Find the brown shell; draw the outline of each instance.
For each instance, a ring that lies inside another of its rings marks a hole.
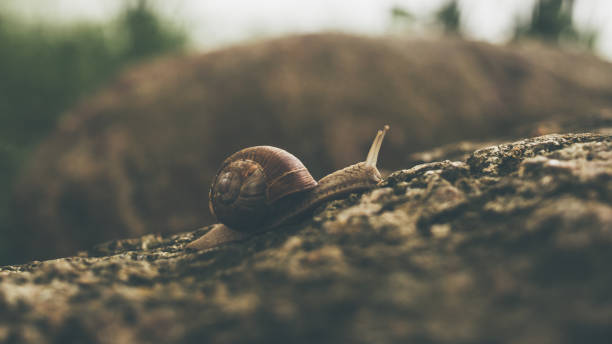
[[[285,150],[270,146],[255,146],[238,151],[225,160],[214,178],[210,193],[210,209],[220,222],[236,229],[251,229],[248,227],[256,227],[267,221],[266,217],[272,215],[271,205],[286,196],[302,191],[314,188],[317,183],[300,160]],[[242,184],[249,177],[251,182],[263,180],[265,185],[245,188],[240,184],[240,195],[233,194],[225,200],[223,193],[234,180],[226,178],[228,171],[241,171],[235,173]],[[217,184],[223,177],[225,183],[222,187]],[[247,195],[241,195],[246,189]]]

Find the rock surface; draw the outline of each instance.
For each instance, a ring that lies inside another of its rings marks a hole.
[[[575,127],[591,129],[584,117],[612,107],[612,65],[591,55],[570,53],[544,46],[500,46],[454,39],[434,41],[363,37],[337,34],[318,34],[287,37],[228,48],[204,54],[164,59],[131,68],[106,87],[70,111],[53,134],[41,143],[16,187],[14,200],[15,230],[10,240],[18,262],[70,255],[104,241],[153,233],[175,233],[213,222],[207,209],[209,183],[221,162],[232,153],[247,146],[269,144],[283,148],[300,158],[316,178],[363,159],[377,128],[389,123],[392,129],[380,158],[391,171],[413,165],[409,154],[460,140],[495,140],[571,131],[557,128],[563,116],[579,120]],[[538,126],[533,123],[554,118],[550,125]],[[542,134],[531,133],[534,127]]]
[[[165,238],[153,235],[103,244],[79,256],[0,268],[0,343],[137,343],[162,342],[215,343],[271,342],[430,343],[607,343],[612,336],[612,276],[609,263],[612,259],[612,136],[601,134],[550,135],[484,148],[471,153],[465,161],[435,161],[392,173],[381,187],[363,195],[355,195],[323,205],[310,220],[244,241],[200,252],[186,252],[182,247],[209,229],[205,228]]]

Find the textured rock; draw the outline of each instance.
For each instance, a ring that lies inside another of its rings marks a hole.
[[[15,204],[14,256],[23,261],[69,255],[103,241],[154,233],[175,233],[213,222],[207,210],[208,187],[220,162],[238,149],[255,145],[269,144],[287,149],[301,159],[316,178],[363,159],[376,128],[388,123],[393,128],[380,157],[391,171],[413,165],[409,154],[460,140],[493,140],[540,135],[534,133],[569,132],[558,127],[564,117],[575,120],[571,128],[591,129],[586,118],[612,108],[612,65],[587,54],[574,54],[543,46],[501,46],[451,39],[432,41],[363,37],[334,34],[319,34],[289,37],[237,46],[204,54],[164,59],[129,69],[101,91],[67,113],[56,131],[41,144],[16,187]],[[533,123],[552,119],[539,125]]]
[[[368,193],[330,202],[316,211],[312,219],[240,242],[201,252],[185,252],[182,248],[209,228],[165,238],[151,235],[135,239],[109,242],[79,256],[0,268],[0,342],[55,343],[72,341],[110,343],[182,342],[205,343],[278,342],[388,343],[393,342],[456,343],[576,343],[607,343],[612,335],[612,276],[609,265],[612,258],[612,135],[570,134],[545,136],[476,150],[466,160],[431,162],[390,174],[383,186]]]

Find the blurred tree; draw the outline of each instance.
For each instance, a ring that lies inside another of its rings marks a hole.
[[[35,146],[54,127],[60,115],[80,98],[93,91],[127,65],[152,56],[184,49],[187,43],[187,37],[185,33],[162,19],[146,1],[140,0],[128,4],[116,19],[105,25],[83,23],[66,26],[50,24],[30,24],[11,15],[4,7],[0,8],[0,191],[0,263],[9,253],[10,246],[4,239],[6,231],[17,229],[12,228],[9,207],[12,184],[20,169]]]
[[[184,32],[164,23],[162,19],[151,8],[149,4],[146,0],[139,0],[133,5],[129,6],[121,16],[119,22],[120,31],[125,34],[126,39],[124,52],[126,60],[138,59],[159,54],[160,52],[180,50],[186,44],[186,35]]]
[[[418,19],[410,12],[399,6],[395,6],[390,9],[391,25],[392,30],[398,33],[406,33],[415,28],[417,23],[427,31],[430,32],[434,29],[440,28],[447,34],[461,35],[461,23],[460,19],[461,15],[458,4],[458,0],[450,0],[434,13],[433,20],[425,19],[427,20]]]
[[[460,22],[461,14],[458,5],[458,0],[452,0],[447,3],[440,8],[435,14],[435,20],[437,24],[443,28],[444,32],[448,34],[452,34],[461,35],[461,20]]]
[[[390,11],[391,23],[391,29],[398,33],[402,33],[408,31],[412,26],[415,22],[415,16],[410,12],[401,7],[396,5],[392,7]]]
[[[596,45],[598,35],[596,31],[591,29],[583,30],[577,29],[574,24],[573,19],[574,0],[538,0],[534,6],[530,20],[526,23],[518,23],[515,28],[514,40],[530,37],[556,43],[569,42],[592,50]]]
[[[408,11],[398,6],[393,6],[391,10],[391,13],[392,19],[397,19],[406,20],[404,19],[412,20],[414,19],[414,15]]]

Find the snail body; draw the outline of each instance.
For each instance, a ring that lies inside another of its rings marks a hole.
[[[383,130],[379,130],[368,153],[366,160],[334,172],[316,181],[297,157],[279,148],[268,146],[257,146],[244,149],[233,154],[223,162],[213,181],[209,195],[209,208],[220,223],[200,238],[187,245],[188,249],[207,249],[224,243],[245,239],[254,234],[277,228],[292,221],[325,201],[337,198],[348,193],[366,190],[376,187],[383,179],[376,166],[379,151],[386,132],[390,128],[386,125]]]

